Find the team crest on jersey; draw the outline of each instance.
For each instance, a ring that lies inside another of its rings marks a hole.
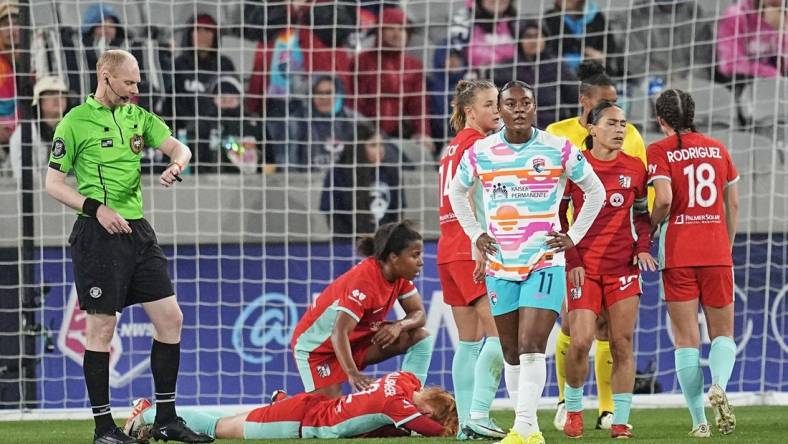
[[[508,192],[507,187],[503,184],[495,184],[493,185],[492,194],[492,198],[495,199],[501,198],[504,199],[508,198]]]
[[[65,143],[63,139],[58,137],[58,138],[54,139],[52,149],[52,157],[55,159],[59,159],[65,156],[66,152],[66,148]]]
[[[582,288],[578,287],[572,287],[570,290],[570,296],[572,300],[577,300],[581,299],[582,295]]]
[[[322,378],[327,378],[331,373],[331,369],[329,365],[327,364],[321,364],[317,366],[316,371],[318,375]]]
[[[619,185],[623,188],[631,188],[631,176],[620,175],[619,178]]]
[[[498,298],[496,292],[490,290],[489,295],[491,305],[495,306],[497,304],[498,300]]]
[[[136,154],[138,154],[143,150],[144,146],[144,138],[140,135],[133,135],[130,141],[130,146],[132,151]]]
[[[622,194],[617,192],[612,194],[611,195],[609,199],[610,204],[615,207],[619,207],[623,205],[624,203],[624,198]]]
[[[542,173],[544,171],[545,167],[545,160],[542,158],[534,158],[532,162],[532,166],[534,170],[538,173]]]

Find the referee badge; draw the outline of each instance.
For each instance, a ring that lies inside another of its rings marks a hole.
[[[130,147],[132,151],[136,154],[138,154],[143,150],[144,146],[144,138],[140,135],[133,135],[130,141]]]
[[[65,156],[66,152],[66,148],[64,140],[59,137],[54,139],[52,149],[52,157],[55,159],[59,159]]]

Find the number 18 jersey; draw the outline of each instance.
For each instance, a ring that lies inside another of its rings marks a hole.
[[[732,266],[731,248],[728,236],[723,197],[726,188],[738,180],[739,176],[728,152],[720,142],[699,133],[691,132],[681,136],[682,148],[678,148],[677,136],[670,136],[652,144],[647,148],[649,184],[658,179],[664,179],[670,182],[673,196],[669,216],[660,226],[659,249],[659,259],[661,269],[683,267],[714,266]]]

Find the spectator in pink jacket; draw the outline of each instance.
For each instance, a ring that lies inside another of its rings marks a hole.
[[[380,12],[380,26],[376,48],[359,54],[356,64],[356,110],[368,118],[378,121],[381,129],[393,138],[413,139],[419,142],[430,152],[434,152],[434,145],[431,140],[426,101],[424,69],[420,59],[406,54],[408,37],[407,18],[401,8],[387,7]]]
[[[468,60],[471,68],[493,68],[499,63],[505,62],[513,59],[516,52],[517,42],[516,33],[514,29],[517,13],[512,0],[476,0],[475,17],[473,23],[473,27],[468,49]]]
[[[775,77],[781,75],[788,75],[788,14],[783,5],[785,0],[744,0],[727,8],[718,25],[718,33],[717,52],[719,64],[718,69],[719,73],[728,78]]]

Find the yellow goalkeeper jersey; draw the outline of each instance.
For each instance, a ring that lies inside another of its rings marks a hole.
[[[567,138],[569,141],[582,150],[586,150],[585,139],[589,134],[587,129],[582,126],[578,117],[573,117],[549,124],[546,129],[547,132],[558,136]],[[647,168],[646,147],[643,138],[633,124],[627,123],[623,146],[623,152],[630,155],[641,159]],[[648,206],[650,211],[653,207],[655,195],[652,186],[648,189]],[[568,218],[571,222],[571,210]]]

